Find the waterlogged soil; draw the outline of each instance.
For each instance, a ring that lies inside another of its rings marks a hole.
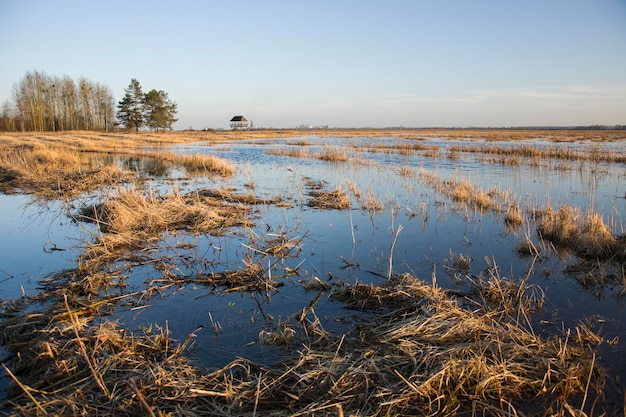
[[[335,333],[347,332],[363,314],[329,298],[330,289],[343,283],[385,283],[390,274],[407,273],[462,294],[474,279],[494,267],[500,276],[527,281],[541,288],[547,300],[540,313],[531,317],[535,332],[550,336],[585,321],[608,342],[600,345],[597,360],[609,373],[607,392],[619,396],[626,380],[624,263],[598,264],[597,268],[581,267],[581,260],[569,252],[541,240],[537,233],[536,213],[545,207],[569,205],[600,214],[615,236],[623,236],[626,211],[626,164],[599,161],[520,158],[513,163],[493,160],[485,153],[458,151],[465,146],[491,146],[486,141],[430,138],[417,141],[393,137],[344,137],[308,136],[176,145],[169,150],[179,153],[208,153],[235,163],[237,174],[227,178],[189,176],[182,170],[142,170],[148,165],[139,161],[114,161],[150,177],[149,187],[163,196],[176,190],[180,194],[227,190],[236,195],[252,195],[268,201],[251,205],[251,227],[234,227],[219,233],[163,232],[160,240],[151,242],[145,261],[123,259],[110,266],[125,283],[115,288],[122,299],[100,320],[118,320],[123,328],[150,333],[167,326],[173,339],[181,341],[193,334],[193,346],[185,352],[200,368],[217,369],[241,356],[267,366],[293,353],[292,349],[264,342],[263,336],[297,322],[302,311],[312,306],[324,329]],[[38,294],[42,281],[75,266],[83,247],[96,231],[96,225],[74,221],[69,215],[103,197],[96,194],[68,203],[35,201],[30,195],[0,195],[0,254],[0,297],[5,304]],[[503,199],[502,207],[482,209],[453,199],[424,180],[429,174],[441,180],[463,179]],[[244,270],[251,264],[259,264],[272,284],[252,290],[215,284],[215,274]],[[626,154],[626,143],[561,143],[527,140],[497,142],[502,147],[528,146],[575,149],[584,154],[603,146],[616,154]],[[341,189],[350,199],[349,209],[320,208],[311,203],[315,191],[334,192]],[[522,208],[523,223],[512,227],[505,222],[506,207],[514,203]],[[528,254],[519,248],[529,240],[539,252]],[[333,151],[346,156],[337,160],[316,157]],[[149,296],[122,298],[152,288]],[[405,146],[420,144],[420,149],[405,150]]]

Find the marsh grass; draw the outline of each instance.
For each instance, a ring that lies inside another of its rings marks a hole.
[[[309,158],[311,155],[308,148],[300,147],[295,148],[270,149],[265,152],[270,155],[285,156],[297,158],[303,158],[301,159]]]
[[[233,174],[235,170],[231,163],[211,155],[183,155],[167,152],[166,147],[173,144],[192,142],[219,143],[228,140],[255,139],[270,137],[276,138],[300,135],[302,132],[283,130],[265,130],[242,132],[185,132],[124,134],[83,132],[34,134],[5,134],[0,137],[0,191],[8,192],[19,190],[36,193],[52,199],[63,194],[76,195],[134,179],[128,173],[120,169],[97,162],[99,155],[115,155],[133,157],[153,158],[165,168],[170,167],[183,167],[189,175],[200,175],[205,174],[227,176]],[[487,141],[539,139],[564,142],[589,141],[594,143],[611,142],[624,139],[624,132],[614,131],[593,132],[537,131],[470,131],[422,130],[414,132],[408,131],[359,131],[324,130],[313,132],[318,136],[357,138],[365,136],[374,137],[403,137],[407,139],[396,144],[373,144],[369,151],[412,155],[418,152],[427,157],[439,157],[441,152],[439,146],[413,142],[429,137],[442,138],[482,138]],[[463,153],[480,153],[492,155],[519,165],[521,158],[527,160],[568,160],[619,163],[626,162],[626,157],[595,145],[584,152],[565,147],[549,147],[541,148],[529,145],[508,147],[497,146],[455,145],[448,149],[448,155]],[[346,151],[328,145],[322,152],[310,154],[307,148],[312,142],[306,138],[290,142],[297,148],[272,151],[284,155],[304,158],[313,157],[328,161],[347,161],[348,157]],[[355,152],[362,150],[354,145]]]
[[[445,263],[446,269],[453,271],[461,272],[466,273],[470,271],[470,265],[472,261],[472,258],[468,256],[461,253],[457,255],[450,249],[450,257],[446,259]]]
[[[135,189],[117,193],[103,203],[84,208],[76,217],[79,221],[95,222],[102,233],[96,236],[95,240],[87,245],[79,261],[80,268],[89,271],[97,270],[123,256],[132,255],[133,251],[149,248],[153,244],[159,241],[161,233],[168,231],[182,230],[191,233],[210,233],[218,236],[234,226],[243,226],[249,224],[248,216],[249,207],[241,204],[230,204],[223,199],[194,193],[182,195],[175,190],[164,196],[157,195],[151,188],[145,192]]]
[[[466,277],[472,284],[472,291],[480,300],[480,305],[488,311],[494,311],[520,323],[528,323],[530,314],[539,311],[543,308],[545,301],[545,295],[540,286],[533,284],[527,284],[528,276],[519,280],[515,280],[505,277],[500,276],[499,268],[495,261],[487,257],[485,260],[488,266],[484,272],[477,276],[472,276],[466,275]]]
[[[216,272],[203,273],[187,276],[172,276],[171,278],[175,283],[180,284],[192,283],[199,284],[215,288],[219,287],[226,288],[226,292],[239,292],[266,291],[284,285],[280,282],[274,281],[268,276],[266,269],[262,266],[260,262],[254,262],[251,257],[246,257],[243,262],[243,267],[239,269],[227,270]]]
[[[283,230],[260,236],[248,230],[251,204],[281,204],[281,198],[262,198],[228,189],[202,190],[183,195],[175,190],[163,195],[151,189],[126,187],[113,191],[100,203],[71,214],[79,221],[91,221],[97,226],[75,270],[67,271],[42,284],[41,307],[25,309],[20,303],[3,304],[0,338],[9,352],[3,362],[16,383],[10,392],[9,415],[239,415],[243,416],[340,415],[592,415],[594,401],[602,395],[605,376],[593,353],[603,339],[584,323],[548,338],[533,331],[531,315],[542,308],[544,294],[525,280],[502,278],[494,261],[482,275],[469,276],[469,257],[451,255],[450,265],[465,273],[470,289],[467,293],[445,290],[407,275],[393,276],[389,267],[389,281],[380,285],[327,285],[319,279],[310,286],[320,293],[309,307],[259,334],[259,342],[297,349],[294,355],[271,366],[260,366],[247,359],[238,359],[223,368],[208,373],[193,366],[183,355],[194,338],[193,332],[182,344],[170,339],[167,321],[151,332],[133,332],[105,319],[120,301],[160,294],[161,289],[186,283],[226,287],[228,291],[263,291],[267,294],[282,283],[277,278],[298,274],[298,267],[275,274],[282,259],[300,255],[302,237],[289,237]],[[1,140],[0,183],[8,190],[15,186],[57,196],[82,189],[65,178],[84,183],[101,171],[106,179],[97,179],[85,191],[134,179],[124,171],[106,173],[112,166],[95,161],[91,153],[146,155],[191,172],[227,175],[233,171],[210,158],[183,157],[163,151],[166,144],[201,140],[214,141],[294,134],[283,132],[243,132],[235,134],[110,135],[96,134],[12,136]],[[222,234],[239,225],[250,233],[242,268],[201,274],[181,274],[149,254],[169,232]],[[599,216],[564,209],[544,211],[539,229],[543,237],[571,247],[583,257],[626,258],[626,238],[614,239]],[[466,180],[441,180],[437,174],[420,170],[419,179],[457,202],[502,213],[508,196],[497,190],[482,190]],[[331,290],[331,299],[363,312],[345,334],[333,335],[322,328],[313,308],[317,299]],[[130,267],[153,262],[158,273],[144,293],[128,293],[115,262]],[[479,137],[489,141],[546,137],[541,133],[449,131],[446,137]],[[310,181],[310,191],[332,201],[351,200],[340,190],[324,192],[325,183]],[[364,210],[385,209],[368,187]],[[399,147],[384,152],[441,152],[417,147]],[[416,140],[441,132],[399,132]],[[614,139],[583,133],[581,138],[601,141]],[[362,195],[357,186],[348,186],[357,198]],[[270,258],[266,269],[256,255]],[[210,318],[216,334],[222,326]],[[331,133],[353,138],[355,132]],[[29,163],[39,171],[28,174]],[[29,154],[19,166],[20,154]],[[121,291],[109,291],[115,283]],[[306,149],[308,142],[294,145]],[[422,202],[424,219],[429,216]],[[538,256],[536,247],[528,253]]]
[[[604,262],[596,260],[582,260],[580,262],[567,266],[564,272],[578,283],[585,289],[597,295],[598,297],[602,297],[602,289],[609,285],[614,285],[620,287],[616,295],[620,298],[624,297],[626,289],[626,276],[624,263]]]
[[[269,204],[281,206],[290,205],[283,201],[283,197],[280,195],[270,198],[262,198],[250,193],[243,194],[234,192],[237,189],[226,189],[223,188],[219,189],[204,189],[194,192],[200,197],[207,197],[219,200],[222,200],[229,203],[236,203],[250,205],[269,205]]]
[[[408,178],[411,178],[415,176],[416,175],[414,169],[409,166],[405,166],[401,167],[399,172],[400,176]]]
[[[582,161],[620,163],[626,162],[626,156],[597,146],[593,146],[588,149],[581,150],[577,148],[548,146],[546,147],[540,147],[527,145],[523,146],[514,146],[508,147],[493,145],[486,146],[474,145],[455,145],[450,148],[448,152],[463,153],[479,153],[483,154],[496,155],[500,158],[499,161],[507,164],[511,163],[514,165],[522,163],[518,158],[537,160],[535,159],[555,160]]]
[[[605,376],[591,351],[602,339],[585,323],[552,338],[541,337],[516,318],[520,310],[536,309],[536,300],[524,282],[512,283],[493,275],[478,283],[471,309],[449,292],[408,275],[397,276],[381,286],[358,284],[336,288],[332,297],[355,308],[378,313],[366,316],[349,333],[334,336],[322,329],[312,309],[296,323],[279,322],[274,329],[259,333],[260,342],[299,347],[296,355],[265,368],[245,359],[235,360],[223,368],[203,374],[182,356],[194,338],[193,332],[183,343],[171,340],[167,322],[142,333],[122,329],[115,322],[95,321],[79,300],[54,303],[45,311],[24,313],[0,324],[2,337],[14,356],[7,363],[20,384],[11,390],[11,408],[19,415],[73,415],[77,413],[105,415],[255,415],[292,416],[334,415],[338,410],[349,415],[456,415],[468,413],[505,415],[540,414],[550,409],[550,415],[564,416],[588,410],[594,398],[602,393]]]
[[[308,203],[309,206],[323,209],[348,209],[350,206],[350,198],[343,190],[339,189],[333,191],[327,191],[313,190],[308,193],[313,198]]]
[[[322,152],[316,153],[315,156],[318,159],[325,161],[340,162],[344,162],[348,160],[348,153],[335,147],[325,147]]]
[[[543,238],[553,242],[557,245],[570,249],[579,257],[587,259],[598,259],[605,260],[613,258],[619,261],[624,261],[624,243],[614,236],[599,214],[590,211],[583,215],[578,207],[566,205],[556,210],[550,206],[542,212],[538,230]]]
[[[499,212],[501,211],[501,206],[497,199],[500,195],[497,190],[485,191],[480,187],[473,185],[468,179],[458,179],[452,178],[447,180],[443,180],[434,183],[434,188],[438,191],[448,195],[456,202],[470,205],[482,210],[486,210],[490,209]]]
[[[523,222],[522,211],[518,204],[514,203],[507,208],[506,213],[504,219],[505,222],[508,226],[517,227],[521,226]]]
[[[377,143],[367,148],[368,151],[374,153],[378,153],[397,154],[405,156],[411,156],[420,153],[428,154],[429,155],[434,154],[438,155],[440,148],[438,145],[431,145],[408,140],[409,141],[399,141],[393,144],[383,144]]]
[[[104,155],[132,158],[152,158],[155,164],[162,166],[161,171],[169,167],[182,167],[190,174],[215,174],[227,177],[236,171],[229,161],[210,155],[187,155],[164,152],[162,146],[182,142],[191,138],[175,135],[104,135],[92,133],[74,134],[22,135],[0,136],[0,181],[5,191],[17,190],[37,194],[49,198],[71,198],[83,193],[89,192],[113,185],[137,180],[137,174],[121,169],[112,158],[103,158]],[[191,137],[197,141],[199,137]]]
[[[371,188],[372,187],[368,185],[367,193],[367,197],[361,202],[361,208],[370,212],[379,212],[384,210],[385,208],[384,202],[377,198],[374,192],[372,192]]]
[[[93,163],[93,155],[84,154],[62,148],[51,148],[46,145],[39,144],[31,146],[20,146],[12,149],[0,157],[0,171],[2,175],[0,180],[5,190],[9,191],[13,190],[37,194],[47,198],[61,198],[72,197],[104,187],[131,181],[136,179],[136,175],[113,165],[98,165]]]
[[[24,402],[19,391],[13,391],[14,399],[11,403],[15,415],[91,415],[96,410],[99,415],[161,415],[159,407],[165,404],[154,404],[153,399],[156,395],[175,399],[186,386],[185,379],[196,376],[197,372],[182,355],[192,338],[179,345],[170,340],[167,328],[159,327],[154,336],[134,335],[111,321],[95,325],[87,318],[76,317],[72,306],[68,311],[54,310],[43,321],[38,337],[31,339],[24,356],[18,356],[10,365],[16,375],[28,375],[22,378],[21,394],[28,393],[32,400],[28,403]],[[173,411],[176,407],[174,402],[162,411]]]
[[[202,175],[203,174],[215,174],[226,177],[232,175],[236,170],[231,162],[213,155],[207,154],[186,154],[164,153],[150,155],[155,159],[167,162],[170,165],[183,167],[188,174]]]

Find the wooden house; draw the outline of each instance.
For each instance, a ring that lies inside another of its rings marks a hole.
[[[244,116],[240,115],[236,116],[234,116],[230,121],[230,125],[231,129],[236,130],[238,130],[247,129],[248,125],[248,121],[247,120]]]

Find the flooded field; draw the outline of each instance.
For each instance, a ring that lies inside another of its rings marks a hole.
[[[624,305],[626,298],[626,134],[618,132],[422,131],[302,132],[146,135],[131,146],[132,135],[34,136],[2,138],[5,155],[0,161],[1,287],[2,308],[4,412],[8,415],[84,412],[166,415],[268,415],[376,415],[399,414],[426,415],[607,415],[624,410],[626,371]],[[58,142],[71,147],[52,157],[44,147]],[[40,168],[28,164],[29,151]]]

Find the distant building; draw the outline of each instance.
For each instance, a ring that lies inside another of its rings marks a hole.
[[[230,127],[234,130],[238,130],[247,129],[248,125],[248,121],[247,120],[244,116],[240,115],[236,116],[234,116],[230,121]]]
[[[329,127],[328,125],[322,126],[307,124],[303,124],[299,126],[298,125],[297,129],[302,130],[314,130],[329,129]]]

